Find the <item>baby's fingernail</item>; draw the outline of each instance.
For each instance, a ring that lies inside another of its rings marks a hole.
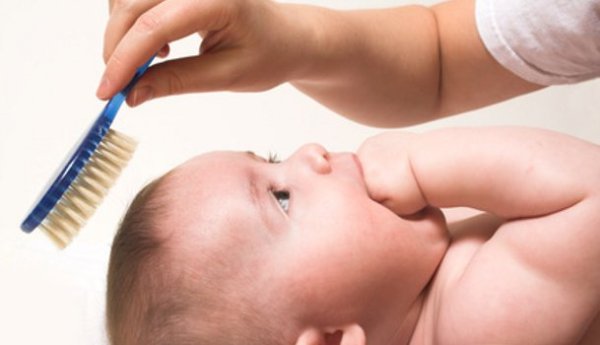
[[[104,75],[101,80],[100,84],[96,92],[97,97],[101,99],[105,99],[108,98],[108,92],[107,92],[110,82],[107,76],[105,75]]]
[[[133,91],[132,98],[132,106],[136,106],[141,104],[149,100],[153,97],[153,91],[151,87],[147,86],[142,86],[144,87],[137,88]]]

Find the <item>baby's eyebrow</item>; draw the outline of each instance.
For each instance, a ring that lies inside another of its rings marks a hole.
[[[268,213],[265,208],[266,207],[264,197],[263,195],[265,191],[260,189],[256,179],[257,175],[255,173],[251,173],[248,179],[248,193],[250,196],[250,200],[260,218],[261,224],[265,229],[271,229],[270,224]],[[252,159],[261,162],[268,162],[263,157],[258,156],[251,151],[244,152]]]
[[[246,154],[252,158],[252,159],[257,160],[261,162],[266,162],[268,161],[264,158],[258,155],[254,152],[250,150],[244,152],[246,153]]]

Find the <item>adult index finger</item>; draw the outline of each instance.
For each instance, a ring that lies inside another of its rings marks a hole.
[[[137,67],[141,66],[144,62],[168,43],[187,36],[201,30],[219,30],[229,23],[234,16],[235,8],[230,4],[235,2],[216,0],[167,0],[148,10],[139,17],[118,44],[108,61],[96,95],[101,99],[108,99],[125,86],[133,76]]]
[[[147,0],[143,1],[135,0],[121,0],[119,1],[111,2],[111,8],[110,17],[106,26],[104,37],[103,57],[106,64],[118,43],[141,15],[164,0]]]

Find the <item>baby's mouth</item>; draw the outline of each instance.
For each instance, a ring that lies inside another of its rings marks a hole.
[[[364,182],[364,173],[363,169],[362,164],[356,154],[352,153],[352,157],[357,167],[358,172],[359,172],[360,177]]]

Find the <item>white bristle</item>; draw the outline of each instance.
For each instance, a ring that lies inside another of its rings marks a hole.
[[[70,220],[66,218],[62,212],[60,212],[60,205],[48,216],[51,224],[53,224],[55,228],[60,230],[68,237],[74,236],[78,227],[76,223],[71,222]]]
[[[73,208],[86,219],[89,218],[94,211],[94,207],[82,197],[78,191],[73,190],[69,190],[64,196],[74,207]]]
[[[94,154],[97,155],[101,159],[105,160],[113,165],[117,167],[122,167],[124,163],[128,160],[126,159],[118,156],[118,153],[116,153],[110,150],[110,148],[104,145],[99,145]]]
[[[83,179],[79,179],[74,182],[77,183],[77,189],[80,194],[87,203],[93,207],[102,201],[103,195],[99,194],[88,186]],[[85,171],[81,171],[80,174],[85,174]]]
[[[124,150],[131,153],[136,149],[137,143],[133,138],[127,136],[122,133],[109,132],[107,135],[109,139],[108,141],[120,147]]]
[[[41,228],[58,247],[62,249],[63,248],[69,243],[70,239],[66,238],[62,238],[56,235],[55,232],[48,227],[44,224],[41,224]]]
[[[103,187],[105,188],[109,188],[111,183],[111,181],[113,181],[115,175],[106,173],[94,163],[86,165],[86,169],[90,175],[91,176]]]
[[[110,129],[96,150],[74,181],[42,223],[41,227],[57,246],[63,248],[67,246],[80,229],[92,215],[108,191],[132,156],[136,146],[136,140]]]
[[[88,163],[88,166],[99,169],[100,170],[111,178],[115,178],[119,175],[120,171],[117,166],[112,165],[111,163],[98,157],[98,156],[94,155],[90,160]]]
[[[131,152],[126,150],[120,146],[112,144],[113,143],[104,142],[104,147],[110,152],[121,159],[128,160],[131,156]]]
[[[103,187],[98,181],[94,180],[95,177],[90,175],[87,169],[81,175],[82,177],[80,181],[82,187],[89,191],[96,198],[95,200],[103,198],[107,191],[107,188]]]
[[[61,211],[65,213],[67,217],[69,217],[72,221],[76,223],[78,227],[79,227],[85,223],[85,219],[82,214],[82,213],[78,207],[74,204],[72,202],[70,199],[66,199],[61,210]]]

